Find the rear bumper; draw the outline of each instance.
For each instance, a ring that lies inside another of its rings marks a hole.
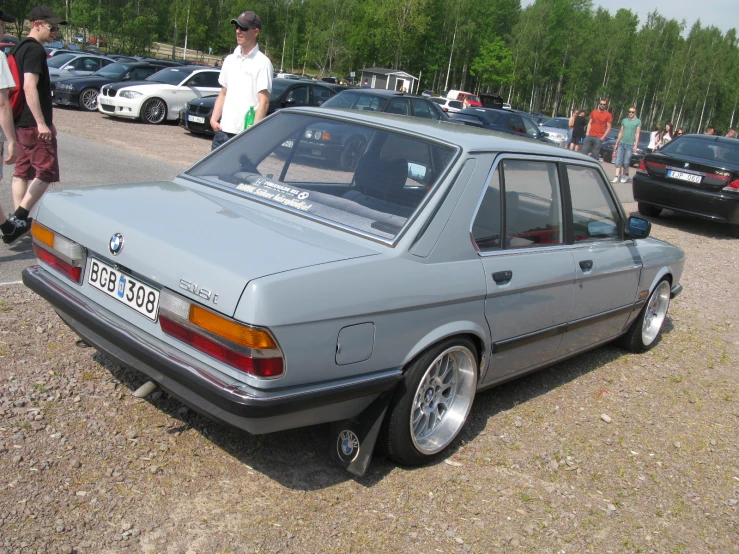
[[[50,303],[65,322],[89,344],[121,363],[144,373],[184,403],[204,415],[254,434],[259,434],[351,418],[362,412],[380,393],[393,388],[402,377],[402,370],[398,368],[339,382],[323,383],[306,387],[259,390],[226,383],[200,362],[132,326],[101,307],[94,304],[41,267],[33,266],[23,271],[23,283]]]
[[[696,189],[651,178],[643,173],[637,173],[633,179],[633,196],[635,201],[714,221],[739,225],[739,195],[717,191],[710,191],[703,189]]]

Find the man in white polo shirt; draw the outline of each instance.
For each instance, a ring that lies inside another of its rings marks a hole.
[[[260,52],[257,42],[262,26],[261,20],[257,14],[251,11],[246,11],[230,21],[235,27],[237,46],[234,52],[224,60],[219,79],[222,89],[216,100],[210,122],[215,132],[211,148],[215,149],[245,129],[245,117],[251,107],[255,110],[255,123],[265,117],[267,113],[272,85],[273,66],[268,57]]]

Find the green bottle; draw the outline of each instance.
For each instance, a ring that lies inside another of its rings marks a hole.
[[[245,130],[249,128],[250,126],[254,124],[255,115],[255,111],[253,106],[251,106],[247,112],[245,116],[244,123],[244,128]]]

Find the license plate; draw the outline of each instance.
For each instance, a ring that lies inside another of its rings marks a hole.
[[[151,320],[156,322],[158,309],[159,291],[135,279],[121,271],[93,258],[88,278],[88,284],[136,311]]]
[[[700,175],[696,175],[673,170],[667,170],[667,177],[686,181],[698,184],[701,183],[702,178]]]
[[[196,123],[203,124],[205,123],[205,118],[203,117],[198,116],[188,115],[188,121]]]

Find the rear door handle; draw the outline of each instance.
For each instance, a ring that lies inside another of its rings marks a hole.
[[[512,271],[508,270],[506,271],[502,271],[496,272],[492,274],[493,280],[497,283],[501,283],[512,280]]]
[[[580,268],[584,271],[589,271],[592,269],[593,265],[593,261],[591,260],[584,260],[579,262]]]

